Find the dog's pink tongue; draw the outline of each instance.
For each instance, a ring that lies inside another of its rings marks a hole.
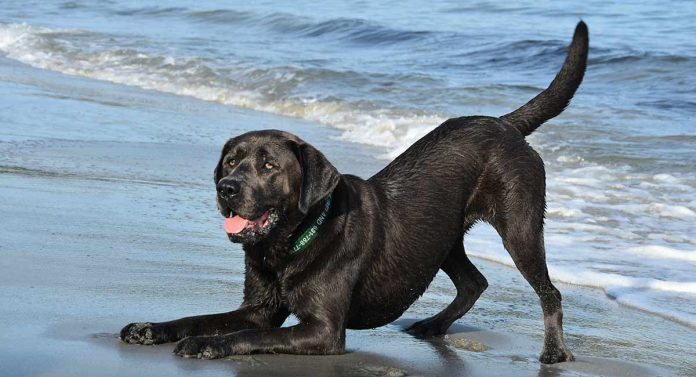
[[[235,216],[230,218],[225,218],[224,228],[225,232],[229,234],[234,234],[238,233],[244,229],[247,225],[250,222],[238,215]]]

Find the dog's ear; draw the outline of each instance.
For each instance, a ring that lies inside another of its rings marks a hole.
[[[325,157],[320,151],[306,143],[302,142],[297,144],[296,153],[302,172],[302,182],[298,205],[300,211],[305,214],[312,206],[332,192],[338,184],[340,180],[340,174],[337,170]]]
[[[233,139],[229,139],[224,145],[218,162],[214,170],[214,181],[216,185],[222,178],[223,170],[224,170],[222,165],[225,156],[228,152],[230,148],[231,143]]]

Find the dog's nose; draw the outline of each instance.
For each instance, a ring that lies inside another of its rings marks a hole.
[[[238,194],[240,190],[240,186],[238,182],[229,180],[223,180],[218,183],[217,187],[217,191],[219,192],[222,197],[229,198],[234,196]]]

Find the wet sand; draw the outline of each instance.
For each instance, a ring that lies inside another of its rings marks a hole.
[[[228,136],[253,129],[278,128],[293,131],[320,148],[341,171],[367,177],[387,163],[374,158],[380,151],[336,140],[340,133],[307,122],[37,70],[0,58],[0,125],[0,213],[3,219],[0,245],[0,364],[4,376],[238,375],[453,376],[472,375],[547,376],[602,375],[617,376],[696,375],[696,352],[692,344],[695,330],[615,303],[596,290],[558,284],[564,295],[566,338],[579,361],[544,367],[536,360],[544,337],[541,311],[533,291],[515,270],[486,261],[475,260],[491,285],[471,311],[453,326],[448,337],[427,341],[414,339],[401,330],[410,322],[433,314],[448,304],[455,290],[445,277],[439,275],[424,296],[396,323],[378,329],[348,332],[346,356],[253,355],[213,361],[181,359],[170,354],[174,345],[146,346],[125,345],[115,335],[128,322],[166,320],[188,315],[226,311],[240,304],[243,275],[241,249],[227,241],[214,202],[212,173],[221,145]]]

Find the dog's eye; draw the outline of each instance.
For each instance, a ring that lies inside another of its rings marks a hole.
[[[228,161],[228,165],[231,167],[234,167],[235,166],[237,162],[236,159],[232,159]]]
[[[267,161],[264,165],[265,168],[269,170],[273,169],[275,167],[272,163],[268,162]]]

